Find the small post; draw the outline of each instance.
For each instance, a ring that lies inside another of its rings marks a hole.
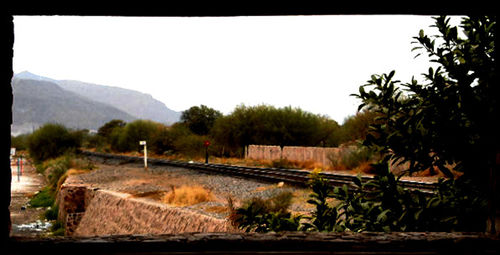
[[[17,179],[19,183],[20,181],[20,173],[21,175],[20,170],[20,161],[18,157],[17,160]]]
[[[23,157],[24,156],[20,155],[20,161],[21,175],[25,174],[24,173],[23,162]]]
[[[147,146],[146,141],[140,141],[139,143],[140,145],[144,145],[144,167],[147,172],[148,167],[147,164]]]
[[[205,163],[208,164],[208,148],[210,144],[210,142],[211,141],[207,140],[205,142],[204,140],[205,152]]]

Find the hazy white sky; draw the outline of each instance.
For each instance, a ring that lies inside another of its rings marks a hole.
[[[355,114],[359,101],[349,95],[356,92],[373,75],[396,70],[396,78],[407,82],[413,74],[417,78],[428,69],[429,63],[425,54],[415,59],[416,52],[411,52],[413,38],[422,29],[434,33],[429,27],[434,21],[431,17],[390,15],[382,16],[335,15],[331,16],[262,16],[240,17],[91,17],[69,16],[14,16],[14,52],[13,67],[15,73],[25,71],[55,79],[69,79],[136,90],[150,94],[173,110],[182,111],[192,106],[203,104],[228,114],[239,104],[251,105],[266,104],[282,107],[291,105],[316,114],[327,115],[341,124],[348,115]]]

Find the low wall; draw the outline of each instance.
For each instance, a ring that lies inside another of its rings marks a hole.
[[[105,190],[92,189],[80,183],[71,183],[71,175],[62,186],[58,196],[59,210],[59,219],[65,223],[66,231],[66,236],[75,236],[79,237],[92,236],[115,235],[144,234],[174,234],[196,232],[222,232],[235,231],[228,221],[211,217],[192,211],[141,198],[135,198],[128,194]]]
[[[74,233],[74,236],[118,235],[129,234],[166,234],[196,232],[226,232],[232,229],[230,224],[226,220],[218,219],[180,208],[171,207],[165,204],[149,201],[139,198],[132,198],[131,195],[110,191],[100,190],[95,193],[94,197],[88,206],[79,224]]]
[[[289,160],[306,161],[313,161],[323,165],[325,167],[330,165],[330,160],[328,159],[328,155],[333,154],[337,154],[340,150],[339,148],[323,147],[311,147],[289,146],[284,146],[282,151],[279,146],[253,145],[248,146],[247,158],[261,160],[278,160],[282,157]]]

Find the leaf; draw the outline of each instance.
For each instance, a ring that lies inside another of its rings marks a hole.
[[[384,222],[386,221],[388,217],[387,216],[387,212],[388,214],[391,210],[389,209],[387,209],[385,210],[379,214],[377,218],[377,222]]]
[[[395,70],[392,70],[389,75],[387,79],[387,80],[391,80],[395,73]]]
[[[358,186],[358,187],[362,187],[362,182],[361,175],[359,174],[354,178],[353,179],[354,184]]]
[[[424,31],[422,28],[419,32],[419,37],[422,38],[426,35],[424,35]]]

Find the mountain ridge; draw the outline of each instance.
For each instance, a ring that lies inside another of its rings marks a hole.
[[[16,135],[30,132],[42,125],[49,122],[63,124],[69,128],[82,129],[91,129],[95,130],[112,119],[121,119],[128,122],[138,119],[147,119],[166,124],[171,124],[179,120],[181,113],[170,110],[165,104],[155,99],[151,95],[137,91],[115,87],[68,80],[57,80],[34,74],[26,71],[14,75],[11,82],[14,96],[12,134]]]

